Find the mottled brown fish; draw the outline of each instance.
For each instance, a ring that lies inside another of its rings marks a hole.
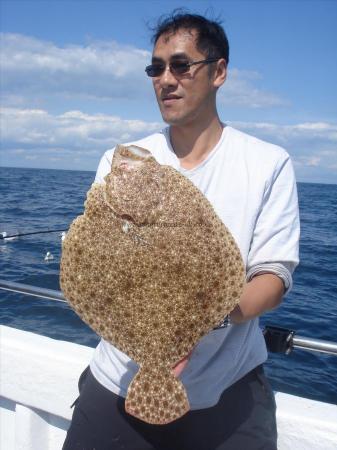
[[[106,184],[94,184],[87,194],[84,214],[74,220],[63,243],[60,277],[62,291],[74,310],[97,333],[125,353],[139,365],[139,370],[129,386],[125,405],[128,412],[148,423],[157,424],[169,423],[185,414],[189,409],[187,394],[181,381],[173,375],[172,367],[192,350],[199,340],[222,321],[239,301],[244,281],[244,268],[239,249],[230,233],[215,212],[209,201],[188,179],[171,167],[158,164],[147,150],[134,146],[127,147],[117,146],[113,159],[111,173],[105,177]]]

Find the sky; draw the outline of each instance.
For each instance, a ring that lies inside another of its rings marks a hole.
[[[337,183],[337,1],[272,1],[236,1],[114,0],[78,1],[46,0],[1,0],[0,7],[0,78],[1,142],[0,165],[12,167],[30,167],[95,171],[103,152],[119,143],[132,141],[164,128],[163,122],[152,89],[152,83],[143,70],[150,62],[152,49],[150,28],[154,26],[159,16],[169,13],[175,8],[184,7],[190,12],[221,19],[230,43],[229,77],[218,93],[217,107],[222,121],[247,133],[285,148],[291,156],[298,182]]]

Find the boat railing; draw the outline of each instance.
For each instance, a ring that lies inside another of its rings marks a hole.
[[[295,331],[290,329],[272,326],[265,326],[263,331],[265,338],[268,350],[273,352],[289,354],[294,349],[306,350],[334,355],[337,355],[337,343],[330,341],[305,337],[301,336],[297,336]],[[4,280],[0,280],[0,289],[8,291],[51,300],[67,303],[67,301],[60,291]]]
[[[2,280],[0,280],[0,289],[9,291],[28,295],[61,302],[67,303],[67,301],[63,295],[60,291],[39,287],[26,284]]]

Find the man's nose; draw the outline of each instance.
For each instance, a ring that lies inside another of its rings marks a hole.
[[[163,73],[161,74],[160,79],[160,84],[164,87],[173,85],[177,84],[177,80],[175,76],[172,73],[168,64],[167,64]]]

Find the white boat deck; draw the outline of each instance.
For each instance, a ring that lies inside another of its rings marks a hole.
[[[85,346],[58,340],[0,325],[0,450],[61,450],[72,413],[70,405],[78,395],[77,385],[78,377],[90,361],[93,349]],[[278,429],[279,433],[279,450],[337,450],[337,406],[280,393],[276,393]]]

